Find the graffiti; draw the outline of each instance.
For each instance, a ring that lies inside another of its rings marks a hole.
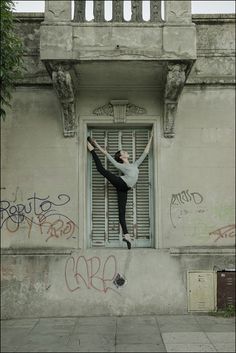
[[[59,238],[65,236],[67,240],[72,237],[76,228],[78,228],[75,223],[71,220],[59,218],[60,219],[50,219],[50,215],[45,219],[38,216],[36,217],[26,218],[24,223],[20,224],[26,226],[27,231],[27,235],[30,240],[33,231],[37,228],[41,235],[47,235],[46,242],[51,238]],[[15,223],[10,220],[12,219],[7,219],[5,226],[8,232],[13,234],[17,232],[20,227],[19,223]]]
[[[195,207],[203,202],[203,196],[198,192],[192,192],[190,193],[188,189],[176,194],[172,194],[170,204],[170,216],[171,222],[174,228],[176,228],[176,225],[173,218],[173,208],[180,209],[179,214],[179,218],[192,212],[192,211],[182,207],[185,207],[191,205]],[[196,212],[200,213],[204,213],[206,211],[202,209],[197,209]]]
[[[72,255],[67,259],[65,266],[65,281],[67,289],[71,292],[79,290],[83,288],[92,289],[105,294],[110,290],[111,290],[119,294],[112,286],[115,279],[117,275],[117,262],[115,256],[113,255],[108,256],[103,264],[100,258],[96,256],[87,259],[83,256],[76,257]]]
[[[5,226],[9,233],[16,233],[21,228],[26,228],[28,238],[30,238],[33,230],[37,229],[41,235],[47,235],[46,242],[51,238],[59,238],[65,236],[67,240],[72,237],[77,226],[71,219],[59,211],[59,207],[62,207],[70,202],[70,197],[65,194],[59,194],[57,197],[57,201],[52,201],[49,196],[43,198],[39,197],[34,193],[33,197],[28,198],[26,203],[15,203],[15,201],[4,200],[0,202],[1,227]]]
[[[236,231],[235,233],[236,227],[236,225],[235,224],[231,224],[218,229],[214,231],[209,233],[210,237],[212,235],[214,235],[218,237],[213,241],[216,242],[220,239],[224,239],[231,238],[235,237]]]
[[[115,278],[113,282],[113,283],[116,287],[117,288],[123,287],[126,283],[127,285],[127,281],[125,277],[123,277],[125,276],[118,273]]]
[[[10,218],[13,222],[18,224],[23,222],[28,216],[30,214],[43,217],[46,219],[49,215],[58,215],[57,211],[56,213],[57,208],[66,205],[70,201],[70,197],[65,194],[59,194],[57,197],[60,203],[56,203],[50,200],[50,195],[45,198],[36,197],[36,193],[34,193],[33,197],[28,198],[25,204],[21,203],[15,204],[13,200],[13,202],[5,200],[1,201],[0,207],[1,223],[1,229],[5,221]]]

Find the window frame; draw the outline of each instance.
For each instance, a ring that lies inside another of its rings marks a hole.
[[[150,249],[155,247],[155,211],[155,201],[154,192],[155,188],[154,175],[154,157],[153,148],[151,148],[148,158],[149,182],[149,220],[150,238],[145,240],[146,239],[135,239],[133,244],[133,248],[139,249],[140,248]],[[105,244],[97,245],[92,244],[92,162],[93,164],[92,157],[89,153],[87,163],[87,200],[88,198],[87,207],[87,235],[86,246],[91,249],[106,249],[113,248],[118,249],[123,248],[127,248],[126,244],[122,240],[121,233],[120,236],[120,241],[118,242],[106,241]],[[150,136],[150,131],[152,127],[150,124],[141,126],[135,126],[127,124],[124,126],[119,126],[118,124],[115,126],[105,126],[93,125],[87,126],[87,133],[89,136],[92,130],[111,131],[112,129],[117,130],[128,130],[133,131],[144,130],[148,130]],[[107,159],[105,164],[103,164],[106,169],[107,167]]]
[[[87,147],[87,139],[89,127],[103,127],[105,128],[114,127],[114,120],[109,116],[97,116],[93,115],[89,112],[86,114],[84,110],[79,115],[77,130],[77,139],[75,139],[75,143],[77,154],[78,186],[77,202],[78,204],[78,223],[79,227],[78,232],[78,240],[76,248],[81,251],[89,250],[90,254],[96,254],[100,251],[110,251],[109,248],[89,248],[88,241],[89,234],[87,221],[88,217],[88,201],[87,197],[88,179],[87,170],[88,172],[88,160],[87,156],[89,153]],[[120,125],[115,123],[116,127],[124,126],[131,127],[146,127],[153,128],[153,143],[152,147],[153,151],[153,169],[154,209],[153,228],[154,232],[153,237],[153,248],[136,248],[135,251],[151,251],[154,249],[164,249],[164,240],[162,232],[163,225],[162,224],[162,204],[166,204],[162,200],[162,195],[161,190],[163,185],[161,169],[162,163],[162,149],[165,148],[168,141],[162,139],[162,115],[153,114],[151,115],[135,115],[127,117],[125,124]],[[122,251],[122,248],[113,248],[113,251]]]

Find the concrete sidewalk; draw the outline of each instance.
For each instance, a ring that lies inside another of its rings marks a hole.
[[[151,316],[100,317],[89,317],[25,319],[1,320],[1,352],[235,352],[235,318],[222,318],[205,315],[153,315]]]

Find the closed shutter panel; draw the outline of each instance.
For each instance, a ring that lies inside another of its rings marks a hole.
[[[149,203],[150,195],[150,183],[149,160],[148,155],[142,163],[139,168],[139,177],[138,181],[136,185],[136,206],[137,228],[137,234],[136,236],[138,240],[150,239],[150,214],[149,210],[150,202]],[[138,159],[143,152],[144,148],[142,147],[146,145],[149,138],[149,132],[146,130],[135,131],[135,144],[136,148],[135,150],[136,154],[135,159]]]
[[[105,181],[104,177],[97,172],[94,161],[92,164],[92,221],[92,225],[91,240],[93,246],[104,246],[105,244],[106,233],[105,220],[106,203],[105,202]],[[97,130],[93,135],[99,144],[104,145],[105,132],[101,130]],[[101,151],[96,151],[103,165],[105,166],[105,159],[104,155],[99,152]]]
[[[91,169],[92,177],[91,197],[92,215],[91,229],[92,239],[92,246],[114,246],[118,247],[127,245],[122,241],[122,232],[119,224],[118,213],[117,196],[116,189],[102,176],[97,171],[93,160]],[[150,168],[149,157],[146,158],[139,168],[139,180],[134,189],[129,190],[126,211],[126,220],[129,233],[135,237],[135,246],[151,246],[150,227]],[[111,155],[114,156],[115,152],[122,149],[127,151],[130,156],[130,164],[140,157],[149,139],[149,131],[146,129],[137,129],[133,130],[129,129],[111,130],[92,129],[92,135],[98,142],[101,146],[105,146]],[[122,175],[98,150],[97,152],[105,168],[117,175]]]

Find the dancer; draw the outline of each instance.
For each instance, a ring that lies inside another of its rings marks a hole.
[[[134,187],[138,180],[139,170],[138,168],[144,160],[148,154],[150,150],[151,145],[153,136],[153,130],[151,136],[147,145],[144,151],[138,160],[133,163],[129,163],[129,155],[126,151],[122,150],[116,152],[114,158],[105,150],[93,139],[90,137],[87,138],[87,145],[88,149],[91,153],[97,169],[99,173],[105,177],[116,189],[118,198],[119,220],[122,228],[123,234],[122,240],[127,243],[128,249],[131,249],[131,241],[133,240],[128,232],[126,224],[125,216],[127,199],[127,193],[130,189]],[[123,174],[122,176],[118,176],[105,169],[102,165],[100,160],[95,151],[95,147],[99,149],[117,169],[119,169]]]

